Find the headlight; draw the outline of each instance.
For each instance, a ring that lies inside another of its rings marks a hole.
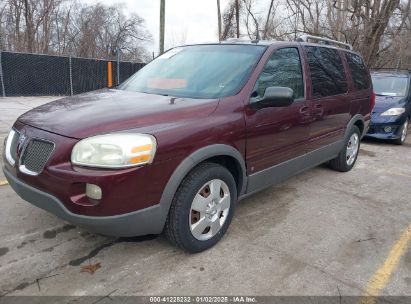
[[[381,116],[396,116],[400,115],[405,112],[405,108],[390,108],[390,109],[382,113]]]
[[[136,166],[146,164],[152,162],[156,151],[156,140],[153,136],[145,134],[108,134],[91,137],[81,140],[73,148],[71,156],[71,161],[73,164],[92,167],[111,168],[122,168]]]

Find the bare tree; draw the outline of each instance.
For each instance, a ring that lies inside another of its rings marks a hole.
[[[145,28],[144,20],[136,14],[125,14],[125,7],[121,5],[108,6],[103,4],[87,5],[79,0],[6,0],[0,3],[0,46],[4,49],[13,51],[34,52],[52,54],[70,54],[79,56],[109,58],[114,57],[117,49],[121,49],[124,57],[135,58],[140,61],[149,56],[145,51],[145,43],[151,40],[151,36]]]
[[[245,24],[249,38],[253,40],[255,39],[259,40],[260,38],[260,33],[259,22],[256,16],[253,12],[253,4],[256,3],[252,0],[243,0],[243,2],[245,9]],[[253,26],[251,25],[250,18],[252,19]]]
[[[127,19],[119,6],[112,6],[108,7],[101,4],[98,4],[93,6],[85,7],[77,14],[75,22],[80,30],[76,34],[76,39],[73,39],[75,50],[78,55],[86,57],[101,57],[112,58],[115,56],[117,49],[122,50],[125,55],[130,54],[141,55],[141,44],[150,40],[151,36],[144,30],[144,20],[135,14],[131,14]]]
[[[375,66],[379,60],[379,56],[389,48],[394,40],[405,26],[405,20],[410,14],[410,0],[331,0],[286,0],[286,5],[293,15],[299,15],[299,21],[295,26],[294,31],[323,36],[351,43],[357,51],[361,52],[366,62],[369,66]]]
[[[222,31],[221,40],[225,40],[228,38],[235,37],[236,35],[236,24],[234,21],[236,10],[236,6],[234,1],[230,1],[222,16],[222,21],[223,27]]]
[[[27,46],[28,53],[29,52],[34,52],[34,43],[35,39],[34,24],[33,15],[36,8],[36,4],[34,7],[30,5],[29,0],[24,0],[24,15],[26,26]]]
[[[264,29],[263,36],[262,34],[262,39],[267,39],[267,36],[269,25],[271,14],[273,8],[274,0],[271,0],[270,2],[269,9],[267,15],[265,24]]]
[[[277,38],[276,32],[278,25],[276,18],[276,11],[279,4],[279,0],[276,1],[272,0],[268,1],[267,12],[266,14],[257,12],[259,11],[256,8],[257,4],[257,0],[242,0],[244,9],[243,10],[243,16],[244,24],[250,39],[261,39],[265,40],[270,39]]]
[[[381,52],[385,49],[389,48],[390,42],[385,46],[381,45],[384,34],[386,34],[391,21],[397,24],[391,24],[397,34],[400,32],[405,23],[405,16],[397,20],[393,20],[397,14],[401,14],[402,6],[403,4],[409,12],[410,4],[410,0],[406,3],[399,0],[384,0],[380,1],[376,1],[372,7],[367,3],[363,4],[356,1],[353,6],[349,11],[353,20],[358,24],[357,29],[363,29],[363,33],[356,33],[354,42],[356,47],[362,54],[366,62],[371,66],[375,65]]]
[[[178,46],[185,45],[187,41],[188,28],[186,27],[185,27],[180,30],[171,29],[170,33],[167,37],[167,49]]]
[[[294,31],[298,32],[302,32],[314,35],[321,35],[328,36],[327,32],[324,30],[326,21],[325,20],[327,4],[328,0],[286,0],[287,6],[292,11],[292,15],[296,15],[300,16],[300,20],[301,24],[295,24],[299,29]]]

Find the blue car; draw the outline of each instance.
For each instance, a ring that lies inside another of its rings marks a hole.
[[[370,127],[366,135],[368,137],[390,140],[397,144],[404,144],[410,124],[411,114],[411,71],[378,71],[371,73],[374,91],[376,95],[376,103],[372,115]]]

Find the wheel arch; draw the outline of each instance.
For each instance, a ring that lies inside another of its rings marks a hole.
[[[246,184],[247,180],[246,175],[246,168],[244,159],[240,152],[232,146],[224,144],[214,144],[198,149],[183,160],[174,171],[166,185],[163,191],[160,202],[161,216],[161,220],[163,224],[165,223],[173,198],[179,186],[188,173],[199,164],[208,161],[220,164],[226,167],[231,173],[236,181],[238,189],[238,196],[242,195],[246,188]]]
[[[348,138],[350,131],[353,126],[357,126],[359,129],[361,133],[361,139],[365,134],[365,123],[364,116],[360,114],[357,114],[353,116],[348,123],[347,126],[344,137],[345,139],[349,139]]]

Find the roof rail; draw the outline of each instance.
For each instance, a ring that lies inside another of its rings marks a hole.
[[[410,73],[411,75],[411,69],[403,68],[372,68],[369,70],[377,72],[379,71],[384,72],[395,72],[406,73]]]
[[[321,37],[310,35],[303,35],[298,38],[297,41],[302,42],[308,42],[308,40],[313,40],[322,41],[326,43],[324,44],[334,44],[345,47],[346,48],[349,50],[353,50],[353,48],[351,44],[345,43],[335,40],[329,39],[330,38]]]
[[[243,38],[228,38],[224,41],[229,42],[235,43],[240,42],[252,42],[252,40],[251,39]]]

